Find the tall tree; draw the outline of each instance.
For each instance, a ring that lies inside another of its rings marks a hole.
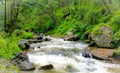
[[[4,17],[4,31],[6,31],[6,0],[5,0],[5,4],[4,9],[5,12]]]
[[[10,22],[9,31],[10,33],[15,29],[16,25],[16,23],[19,12],[20,1],[18,0],[11,0],[10,7]]]

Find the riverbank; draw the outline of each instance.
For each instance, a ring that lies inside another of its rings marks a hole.
[[[91,53],[95,56],[104,60],[106,60],[106,62],[117,64],[120,64],[120,60],[119,60],[112,58],[113,53],[117,50],[116,49],[102,48],[92,47],[88,47],[88,51],[89,49]]]

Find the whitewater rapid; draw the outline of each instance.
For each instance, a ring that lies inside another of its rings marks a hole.
[[[112,64],[102,61],[103,62],[90,58],[85,58],[82,56],[82,52],[86,47],[87,49],[88,44],[83,43],[79,42],[75,42],[65,41],[62,39],[55,38],[49,37],[48,38],[52,39],[51,41],[47,41],[39,43],[31,44],[31,47],[34,47],[34,50],[33,51],[28,53],[29,60],[36,65],[37,68],[36,69],[33,73],[116,73],[109,70],[113,68],[118,69],[116,68],[120,69],[120,66],[116,64]],[[53,70],[45,71],[38,70],[38,69],[40,66],[49,65],[47,64],[51,64],[55,67],[54,68]]]

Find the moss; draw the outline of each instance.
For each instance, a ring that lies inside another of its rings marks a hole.
[[[108,26],[110,25],[106,23],[103,23],[99,24],[93,27],[93,29],[90,33],[90,34],[95,35],[102,35],[103,33],[103,31],[101,29],[102,26],[106,26],[110,28],[112,27]]]

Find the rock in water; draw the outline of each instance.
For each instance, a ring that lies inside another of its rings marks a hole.
[[[92,56],[90,52],[85,52],[81,54],[83,55],[82,56],[86,58],[92,58]]]
[[[51,64],[47,65],[46,65],[39,68],[41,70],[49,70],[54,68],[55,67]]]
[[[23,71],[30,71],[35,69],[34,65],[32,63],[28,61],[23,61],[18,64],[18,68]]]
[[[18,42],[18,46],[23,50],[28,50],[30,47],[30,45],[28,41],[24,39],[23,39]]]
[[[18,53],[14,55],[16,56],[12,59],[11,59],[10,63],[15,66],[19,68],[19,69],[23,71],[28,71],[36,69],[35,68],[35,66],[30,62],[29,61],[27,54],[22,52],[23,53]]]

